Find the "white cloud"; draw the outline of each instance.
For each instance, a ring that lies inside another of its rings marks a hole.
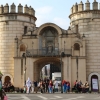
[[[36,20],[36,26],[39,26],[49,21],[47,20],[50,20],[50,16],[49,16],[51,13],[53,9],[52,7],[48,6],[43,6],[45,7],[38,8],[34,11],[36,11],[37,22]]]
[[[51,12],[53,8],[49,6],[46,6],[36,9],[36,13],[43,14],[47,14]]]
[[[57,18],[57,17],[53,19],[53,22],[62,28],[67,29],[69,25],[69,23],[67,19],[61,18]]]

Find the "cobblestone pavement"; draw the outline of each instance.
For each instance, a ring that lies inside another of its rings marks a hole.
[[[100,94],[59,94],[55,93],[57,94],[7,94],[8,100],[100,100]]]

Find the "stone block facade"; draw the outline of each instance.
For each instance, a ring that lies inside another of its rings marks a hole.
[[[4,75],[3,78],[3,83],[6,76],[8,76],[11,78],[11,82],[15,84],[14,85],[18,87],[22,87],[29,76],[32,81],[37,80],[39,80],[39,74],[41,70],[42,67],[49,63],[50,64],[52,63],[57,66],[61,68],[62,78],[63,79],[70,81],[72,87],[75,80],[80,80],[80,79],[84,82],[88,81],[90,85],[91,90],[93,90],[93,86],[92,82],[95,78],[99,83],[100,79],[100,47],[100,41],[99,43],[100,37],[100,11],[98,8],[98,2],[94,1],[92,5],[92,9],[90,9],[90,2],[87,0],[87,1],[84,5],[82,1],[79,4],[77,3],[71,7],[71,14],[69,15],[70,21],[70,26],[68,30],[65,30],[52,23],[47,23],[43,24],[39,27],[36,27],[35,23],[36,19],[35,14],[35,10],[30,6],[29,8],[26,4],[24,8],[23,9],[23,7],[20,3],[17,8],[14,3],[9,7],[8,3],[5,6],[1,5],[0,8],[0,69]],[[61,53],[64,52],[65,54],[63,58],[62,59]],[[16,7],[18,10],[18,12],[16,12]],[[99,91],[100,90],[98,87],[97,91]],[[100,83],[98,84],[100,88]],[[11,9],[11,11],[8,10]]]

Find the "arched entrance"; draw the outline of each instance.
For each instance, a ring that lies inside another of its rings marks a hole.
[[[54,74],[57,74],[58,73],[59,77],[61,78],[61,76],[60,75],[61,75],[61,67],[60,66],[56,66],[55,64],[48,64],[46,65],[41,69],[41,72],[40,72],[40,79],[45,80],[46,79],[54,80]],[[60,74],[60,75],[59,75]],[[57,77],[58,77],[58,76]]]
[[[7,83],[11,82],[11,78],[8,76],[6,76],[4,80],[4,83]]]
[[[99,90],[99,89],[98,76],[96,75],[92,75],[91,78],[91,90],[95,92],[98,92]]]
[[[60,64],[60,59],[59,61],[58,57],[44,57],[44,58],[37,60],[34,64],[34,80],[38,81],[40,78],[40,74],[38,74],[42,71],[41,70],[45,65],[50,64],[54,65],[59,68],[61,69]],[[62,70],[62,72],[63,72],[63,71]]]

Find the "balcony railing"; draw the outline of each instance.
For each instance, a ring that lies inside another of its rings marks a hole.
[[[29,57],[43,56],[60,56],[61,54],[61,50],[57,50],[59,49],[49,51],[44,49],[30,49],[26,50],[26,56]],[[67,54],[71,54],[71,49],[68,49],[64,50],[64,53]]]

